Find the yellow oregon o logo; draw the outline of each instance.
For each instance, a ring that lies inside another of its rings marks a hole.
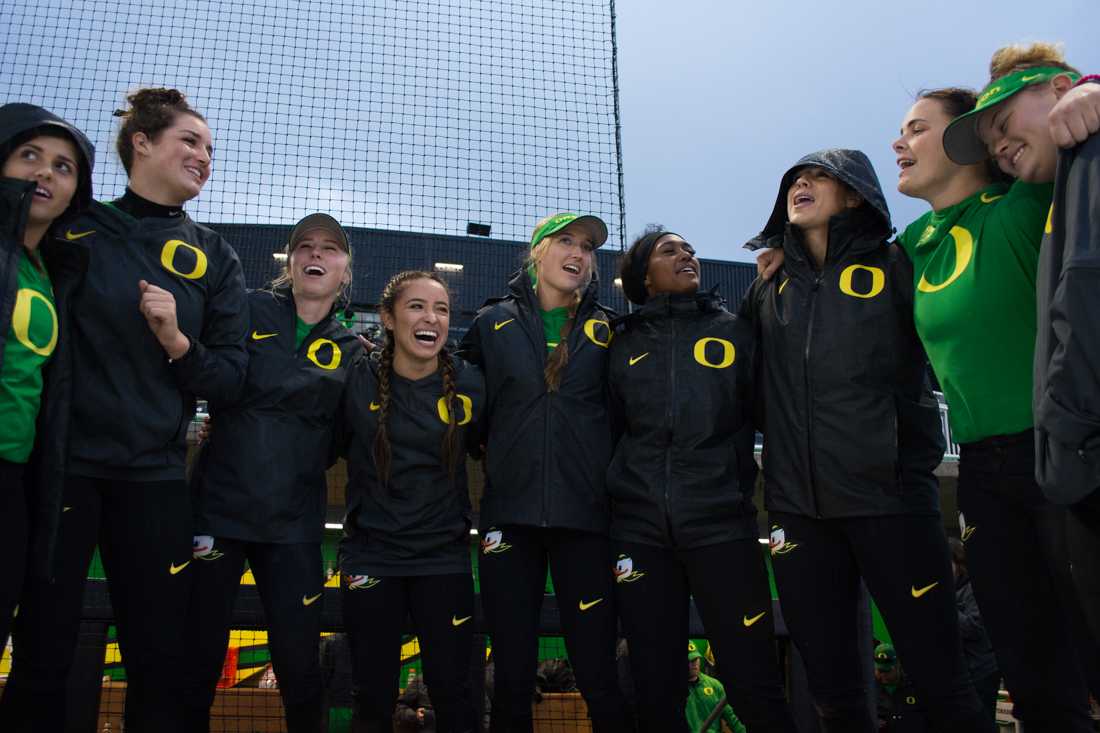
[[[307,352],[307,358],[319,367],[328,370],[334,370],[339,366],[341,359],[341,351],[338,345],[334,341],[324,338],[320,338],[312,342]],[[322,363],[317,356],[319,349],[326,344],[332,347],[331,359],[326,363]]]
[[[201,278],[207,270],[207,257],[203,251],[181,240],[169,240],[164,245],[161,255],[161,264],[167,270],[183,278],[196,280]],[[193,253],[196,260],[193,269],[189,272],[182,272],[173,265],[177,250],[181,247],[185,248]]]
[[[466,395],[460,394],[454,395],[459,401],[462,407],[463,413],[462,418],[456,424],[460,426],[470,422],[472,418],[472,399]],[[444,424],[450,424],[450,414],[447,406],[445,397],[441,397],[437,403],[437,410],[439,417]]]
[[[960,226],[953,226],[949,233],[955,241],[955,267],[953,272],[943,283],[935,285],[930,283],[923,274],[917,286],[919,291],[929,293],[940,291],[954,282],[967,268],[973,256],[973,238],[968,230]]]
[[[589,339],[594,343],[599,346],[606,348],[608,347],[612,337],[610,326],[607,321],[593,319],[589,319],[584,326],[584,332]],[[606,340],[601,340],[596,334],[596,326],[602,326],[606,331]]]
[[[910,705],[914,705],[916,704],[916,700],[915,696],[907,696],[906,699],[906,703]]]
[[[693,353],[695,361],[701,365],[717,369],[727,368],[733,364],[735,360],[735,348],[733,343],[727,340],[713,337],[705,337],[698,340],[694,346]],[[708,343],[713,343],[720,344],[723,350],[722,359],[716,363],[709,362],[706,355],[706,347]]]
[[[885,272],[879,268],[855,264],[849,266],[842,271],[839,281],[839,288],[844,294],[854,297],[866,299],[870,299],[881,293],[885,285]],[[855,291],[852,286],[853,274],[858,270],[863,270],[871,273],[871,288],[865,293],[860,293]]]
[[[58,337],[58,323],[55,308],[48,298],[40,292],[27,288],[17,291],[16,301],[12,317],[12,328],[17,340],[25,347],[34,353],[44,357],[50,356],[55,348]],[[44,346],[39,346],[33,343],[29,335],[33,301],[37,299],[41,301],[49,311],[52,324],[51,338]]]

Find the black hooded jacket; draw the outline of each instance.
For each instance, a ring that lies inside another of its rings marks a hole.
[[[246,381],[237,401],[211,404],[213,429],[194,467],[191,481],[195,497],[196,533],[253,542],[280,543],[321,542],[327,488],[325,471],[334,462],[334,429],[347,373],[362,349],[358,339],[335,318],[335,310],[315,325],[299,347],[295,348],[297,315],[293,294],[286,288],[275,291],[261,290],[248,293],[251,331],[247,346],[249,358]]]
[[[66,241],[60,237],[65,225],[92,200],[91,171],[94,164],[94,147],[81,131],[48,111],[30,104],[14,103],[0,106],[0,164],[6,161],[14,147],[13,143],[38,128],[48,127],[61,130],[74,142],[81,157],[77,189],[69,207],[55,223],[38,247],[52,284],[58,324],[57,344],[43,371],[43,392],[36,429],[36,445],[30,459],[33,487],[31,572],[37,576],[48,576],[52,567],[54,546],[60,516],[72,387],[72,296],[87,270],[88,252],[83,243]],[[23,239],[35,187],[33,182],[0,177],[0,334],[8,334],[18,290],[18,271]],[[3,367],[5,339],[0,338],[0,371]]]
[[[786,255],[783,268],[770,281],[756,280],[742,304],[742,314],[755,322],[757,338],[757,400],[764,437],[763,466],[768,510],[825,518],[899,514],[935,514],[939,512],[938,483],[934,473],[945,448],[937,404],[927,383],[926,358],[912,322],[913,280],[912,265],[897,246],[886,243],[891,231],[889,213],[869,159],[858,151],[832,150],[803,158],[784,175],[775,209],[764,231],[747,246],[782,246]],[[799,230],[786,223],[786,193],[796,170],[807,165],[819,166],[856,191],[866,202],[861,208],[835,216],[829,223],[829,243],[823,269],[817,270],[804,245]]]
[[[610,351],[609,378],[613,421],[622,433],[606,476],[611,503],[611,537],[623,541],[687,549],[756,536],[755,509],[751,501],[756,471],[751,420],[752,325],[726,311],[715,293],[701,293],[685,296],[663,295],[649,299],[641,309],[618,320]]]
[[[237,254],[219,234],[182,214],[176,217],[136,219],[110,204],[93,203],[92,208],[69,228],[66,235],[86,243],[92,253],[88,274],[75,299],[75,372],[72,439],[69,460],[71,474],[132,481],[183,480],[187,429],[194,412],[196,396],[218,403],[234,402],[246,376],[249,317],[242,271]],[[170,361],[139,310],[141,279],[170,292],[175,297],[178,326],[192,345],[182,358]]]
[[[377,362],[364,356],[350,367],[339,419],[340,445],[348,465],[347,508],[339,554],[340,571],[346,575],[411,576],[470,572],[469,532],[471,523],[465,460],[467,443],[475,433],[485,405],[484,381],[480,369],[454,358],[455,396],[451,403],[455,414],[453,473],[444,458],[444,440],[449,427],[442,370],[412,382],[391,371],[386,423],[390,446],[389,479],[381,481],[373,452],[382,402]]]
[[[488,399],[486,408],[487,446],[487,481],[480,509],[482,529],[508,524],[581,530],[605,534],[608,530],[609,515],[605,479],[612,452],[612,441],[607,405],[607,358],[613,312],[596,302],[597,284],[593,281],[583,295],[568,340],[569,356],[557,391],[549,392],[543,375],[548,353],[538,301],[527,272],[522,270],[510,280],[508,296],[485,303],[460,346],[464,358],[484,369]]]

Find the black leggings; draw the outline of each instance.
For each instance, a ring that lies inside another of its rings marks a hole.
[[[1070,509],[1067,527],[1068,545],[1073,577],[1082,607],[1094,640],[1100,638],[1100,490]],[[1093,690],[1094,696],[1098,692]]]
[[[183,715],[181,674],[164,674],[164,670],[183,670],[186,659],[184,630],[191,586],[192,515],[188,490],[185,481],[129,482],[72,476],[66,483],[53,583],[31,579],[13,627],[13,665],[0,708],[0,730],[14,730],[32,720],[35,730],[64,730],[66,679],[73,660],[80,625],[84,587],[93,551],[98,541],[107,578],[127,680],[124,726],[129,733],[178,731]]]
[[[961,446],[957,500],[965,525],[964,536],[974,592],[1004,678],[1015,704],[1015,714],[1029,729],[1067,733],[1082,733],[1093,730],[1087,709],[1087,688],[1079,651],[1096,648],[1086,631],[1077,596],[1071,585],[1065,539],[1066,511],[1046,501],[1034,479],[1034,440],[1032,430],[1010,436],[1000,436]]]
[[[4,522],[0,537],[0,645],[6,644],[13,617],[17,610],[27,568],[30,520],[25,480],[26,464],[14,463],[0,459],[0,515]]]
[[[472,576],[466,573],[428,576],[392,577],[366,577],[350,588],[347,575],[340,586],[344,619],[351,651],[355,714],[367,733],[389,733],[392,729],[397,696],[402,631],[407,615],[411,615],[420,646],[425,683],[434,708],[437,733],[466,733],[477,728],[470,683],[474,603]]]
[[[955,588],[948,547],[939,516],[893,516],[823,519],[773,512],[773,564],[784,621],[804,661],[824,732],[871,733],[878,730],[867,705],[868,682],[863,673],[867,660],[859,658],[858,617],[861,576],[890,629],[900,662],[922,700],[937,731],[955,733],[992,732],[992,722],[985,717],[963,658],[955,600]],[[777,531],[782,531],[782,543],[776,542]]]
[[[187,729],[193,733],[204,733],[209,730],[209,712],[226,655],[233,609],[246,559],[251,569],[263,604],[272,664],[285,708],[288,733],[316,733],[320,725],[321,689],[319,650],[323,584],[321,549],[317,543],[278,544],[254,543],[219,538],[197,537],[193,564],[194,586],[188,621],[188,705],[193,708]]]
[[[609,541],[606,537],[588,532],[509,525],[491,528],[486,534],[479,557],[481,597],[492,639],[494,663],[494,692],[491,715],[491,733],[530,733],[533,725],[531,708],[537,665],[539,624],[548,564],[552,575],[567,652],[596,733],[628,731],[630,718],[627,704],[618,686],[615,653],[617,632]]]
[[[687,550],[674,550],[650,545],[612,542],[616,555],[616,600],[623,623],[638,703],[638,729],[643,732],[668,733],[688,730],[684,709],[688,693],[687,660],[689,597],[693,597],[718,663],[718,677],[727,692],[730,705],[749,731],[763,733],[792,732],[796,729],[787,706],[777,658],[772,607],[765,563],[758,540],[752,538]]]

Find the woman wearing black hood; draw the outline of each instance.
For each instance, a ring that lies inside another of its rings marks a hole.
[[[6,642],[23,583],[29,556],[35,558],[35,575],[47,573],[60,511],[61,484],[46,474],[32,476],[28,470],[37,434],[50,436],[39,444],[37,466],[48,471],[54,462],[40,459],[55,446],[64,444],[67,422],[58,410],[41,409],[45,390],[60,362],[62,370],[68,359],[67,312],[68,298],[86,268],[87,254],[78,246],[57,241],[62,226],[90,204],[94,147],[80,130],[44,109],[24,102],[0,105],[0,335],[0,414],[4,414],[4,429],[0,437],[0,513],[5,519],[4,533],[0,534],[0,645]],[[36,551],[27,555],[32,543]]]
[[[772,524],[771,553],[785,621],[805,662],[824,731],[876,731],[869,709],[856,621],[861,578],[889,624],[897,651],[939,731],[990,731],[963,661],[955,611],[951,563],[939,512],[938,483],[933,473],[945,449],[938,410],[926,379],[925,357],[912,320],[912,265],[898,247],[888,244],[892,229],[888,210],[870,160],[860,151],[832,149],[806,155],[783,175],[774,211],[762,233],[746,246],[783,247],[784,267],[771,281],[756,280],[741,308],[756,323],[758,398],[765,440],[763,462],[766,502]]]
[[[615,567],[616,605],[620,611],[637,688],[639,730],[665,733],[688,730],[685,715],[688,681],[682,662],[688,634],[689,597],[693,597],[710,639],[718,649],[718,673],[734,710],[750,731],[794,731],[777,662],[771,601],[765,564],[758,541],[752,494],[755,475],[750,385],[753,335],[751,325],[726,311],[718,294],[699,292],[700,264],[691,245],[678,235],[657,227],[636,240],[622,260],[621,281],[625,296],[642,308],[617,321],[609,352],[610,414],[620,436],[607,476]]]

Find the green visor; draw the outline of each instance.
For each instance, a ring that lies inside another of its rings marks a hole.
[[[595,246],[599,247],[605,243],[608,237],[608,230],[606,224],[598,217],[591,215],[579,215],[575,213],[563,212],[551,216],[540,228],[536,230],[531,240],[532,248],[546,237],[556,233],[570,225],[575,223],[584,227],[591,237]]]
[[[969,165],[978,163],[990,157],[987,147],[980,137],[977,128],[981,113],[1006,100],[1021,90],[1030,86],[1048,82],[1060,75],[1065,75],[1075,82],[1081,77],[1077,74],[1058,67],[1038,67],[1020,70],[991,82],[981,93],[973,110],[954,119],[945,130],[943,141],[945,152],[951,160],[960,165]]]

